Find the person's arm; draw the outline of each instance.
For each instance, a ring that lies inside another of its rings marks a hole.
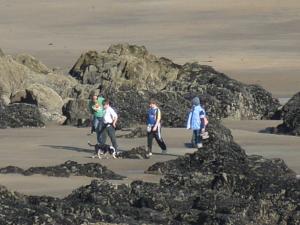
[[[192,111],[190,111],[188,115],[187,125],[187,129],[191,129],[191,121]]]
[[[116,127],[117,119],[118,121],[118,116],[114,109],[110,108],[110,112],[112,119],[112,123],[113,127]]]
[[[161,118],[161,114],[160,109],[157,109],[157,115],[156,122],[153,128],[153,131],[156,131],[158,127],[159,122],[160,124]]]
[[[88,108],[90,113],[93,114],[94,112],[92,106],[93,106],[91,101],[89,101],[88,104]]]

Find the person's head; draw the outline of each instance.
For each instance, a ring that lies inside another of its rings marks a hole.
[[[192,105],[196,106],[200,105],[200,101],[199,97],[194,97],[192,100]]]
[[[98,96],[94,94],[91,96],[91,100],[96,103],[97,102]]]
[[[149,107],[153,108],[157,107],[157,101],[154,99],[150,99],[149,103]]]
[[[104,103],[104,109],[108,109],[106,108],[110,107],[110,101],[107,99]]]

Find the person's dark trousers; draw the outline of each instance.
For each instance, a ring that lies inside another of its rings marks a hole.
[[[116,140],[115,132],[115,128],[111,125],[109,124],[110,125],[106,125],[105,131],[106,129],[108,136],[109,136],[113,147],[114,147],[117,153],[118,149],[118,146]]]
[[[153,137],[155,138],[158,144],[162,150],[166,150],[167,148],[165,143],[161,136],[161,127],[159,126],[156,131],[153,131],[153,126],[150,132],[147,132],[147,139],[148,151],[151,152],[152,152],[152,147]]]
[[[200,133],[200,129],[196,130],[193,130],[193,134],[195,143],[197,146],[197,144],[201,144],[202,143],[202,139]]]
[[[106,132],[102,132],[102,131],[105,127],[103,117],[98,117],[94,118],[94,126],[96,129],[97,138],[97,142],[100,144],[105,144],[106,142]]]

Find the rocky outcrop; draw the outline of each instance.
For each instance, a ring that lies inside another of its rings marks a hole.
[[[300,92],[299,92],[293,96],[283,107],[281,111],[282,111],[283,123],[279,125],[276,129],[272,129],[273,132],[281,134],[289,134],[293,135],[300,136]]]
[[[88,109],[88,100],[84,99],[80,99],[74,100],[76,99],[71,99],[64,105],[63,110],[64,114],[67,118],[67,119],[64,124],[68,124],[80,126],[88,126],[90,122],[90,113]]]
[[[34,57],[30,55],[26,54],[20,54],[15,57],[15,60],[21,64],[22,64],[27,67],[32,71],[36,72],[37,73],[47,74],[52,72],[49,68]]]
[[[85,84],[92,84],[99,83],[106,89],[114,87],[119,90],[137,89],[150,90],[161,90],[169,80],[174,80],[178,72],[178,66],[169,60],[167,59],[157,57],[148,53],[147,49],[143,45],[142,47],[126,44],[116,44],[118,45],[113,45],[105,52],[99,53],[95,51],[91,51],[84,54],[79,58],[71,70],[70,74]]]
[[[4,56],[0,58],[0,101],[3,106],[7,107],[11,104],[16,103],[23,103],[35,105],[40,112],[43,124],[54,123],[60,124],[64,122],[65,118],[62,114],[62,107],[64,103],[63,100],[70,96],[77,81],[73,78],[52,73],[44,74],[37,70],[42,68],[41,64],[35,58],[30,61],[31,65],[35,66],[36,72],[28,65],[26,59],[24,62],[26,66],[18,62],[12,56]],[[9,124],[11,120],[8,120],[7,125],[11,127],[15,127],[19,124],[21,126],[23,118],[16,118],[19,122],[17,123]],[[32,114],[28,115],[20,114],[22,117],[35,119],[31,117],[37,114]],[[39,124],[40,117],[36,117],[36,124]],[[30,113],[27,109],[21,113]],[[12,118],[8,114],[6,117]],[[20,115],[15,113],[14,116]],[[9,111],[5,111],[1,113],[8,112]],[[23,123],[27,125],[27,122]],[[32,125],[35,123],[29,123]]]
[[[247,85],[230,78],[224,74],[216,71],[212,67],[199,65],[198,63],[188,63],[183,65],[177,76],[176,81],[171,81],[165,89],[171,91],[178,93],[178,92],[187,99],[191,99],[194,96],[201,96],[209,115],[211,115],[216,118],[223,118],[230,117],[236,119],[252,119],[271,118],[279,106],[279,101],[273,98],[271,94],[262,88],[256,85]]]
[[[230,225],[246,225],[250,224],[273,225],[280,225],[284,224],[295,225],[300,223],[300,180],[296,179],[295,173],[288,168],[281,159],[266,159],[260,156],[247,156],[242,148],[233,142],[230,131],[217,122],[212,121],[209,128],[210,138],[202,150],[167,162],[156,163],[147,170],[151,173],[159,173],[164,175],[158,184],[139,181],[135,181],[128,185],[114,185],[105,181],[93,180],[91,184],[77,189],[64,199],[59,199],[50,197],[26,196],[8,191],[5,187],[0,187],[0,222],[4,221],[8,224],[85,224],[101,222],[133,224],[193,224],[213,225],[217,224]]]
[[[3,174],[15,173],[24,175],[29,176],[36,174],[40,174],[48,176],[62,177],[77,176],[84,176],[91,177],[100,178],[104,179],[117,180],[125,178],[125,177],[117,174],[103,166],[97,163],[78,164],[77,162],[71,161],[67,161],[60,165],[48,167],[31,167],[25,171],[21,168],[13,166],[9,166],[4,168],[0,168],[0,173]]]
[[[40,127],[45,125],[43,118],[43,116],[36,105],[34,105],[23,103],[17,103],[11,104],[7,106],[3,105],[2,106],[0,102],[0,128],[4,128],[9,127],[13,128],[20,127]]]
[[[149,158],[148,153],[145,146],[141,146],[134,148],[128,151],[123,151],[118,154],[118,158],[122,158],[135,159],[145,159]]]
[[[58,124],[63,124],[66,118],[62,116],[62,108],[64,104],[62,98],[52,89],[46,86],[39,84],[33,84],[31,85],[30,85],[24,90],[16,92],[11,98],[11,103],[24,103],[33,104],[37,106],[42,114],[46,123],[52,121],[50,122],[55,122]]]
[[[203,66],[196,63],[187,63],[183,65],[177,65],[170,60],[162,57],[160,58],[150,54],[145,47],[126,44],[117,44],[110,47],[107,51],[101,52],[90,51],[82,55],[70,71],[71,76],[57,75],[32,56],[20,55],[15,58],[3,55],[0,59],[0,100],[4,106],[16,102],[35,104],[44,116],[44,123],[62,123],[65,119],[61,114],[66,116],[65,124],[79,125],[88,123],[89,113],[81,103],[87,100],[92,92],[101,91],[106,97],[111,99],[120,116],[120,127],[129,126],[144,123],[150,97],[157,98],[163,113],[164,126],[181,127],[185,125],[186,115],[190,107],[190,100],[195,96],[200,96],[207,112],[210,117],[218,118],[251,119],[272,118],[279,105],[278,101],[272,98],[271,94],[260,87],[255,85],[246,85],[232,79],[208,66]],[[46,101],[44,93],[50,93],[54,97],[52,102]],[[30,96],[41,101],[29,101]],[[42,102],[48,103],[46,108]],[[64,106],[62,111],[62,101]]]
[[[120,121],[122,126],[127,126],[145,121],[145,114],[148,107],[149,97],[157,98],[163,113],[164,126],[169,126],[180,127],[184,126],[191,99],[195,96],[200,96],[202,101],[209,116],[216,118],[253,119],[272,118],[279,107],[279,102],[269,93],[262,88],[256,85],[246,85],[232,79],[208,66],[199,65],[198,63],[187,63],[183,65],[178,65],[167,59],[163,58],[158,58],[149,54],[145,47],[125,44],[121,45],[112,45],[107,51],[101,53],[95,52],[89,52],[81,56],[70,72],[70,74],[84,84],[98,85],[106,97],[110,98],[120,113]],[[85,98],[89,97],[85,94]]]

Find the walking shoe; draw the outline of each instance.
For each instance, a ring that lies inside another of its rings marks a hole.
[[[161,152],[162,154],[166,154],[167,152],[167,150],[162,150]]]
[[[152,152],[150,152],[149,151],[148,156],[152,156]]]
[[[201,143],[197,144],[198,151],[200,148],[203,148],[203,144]]]

